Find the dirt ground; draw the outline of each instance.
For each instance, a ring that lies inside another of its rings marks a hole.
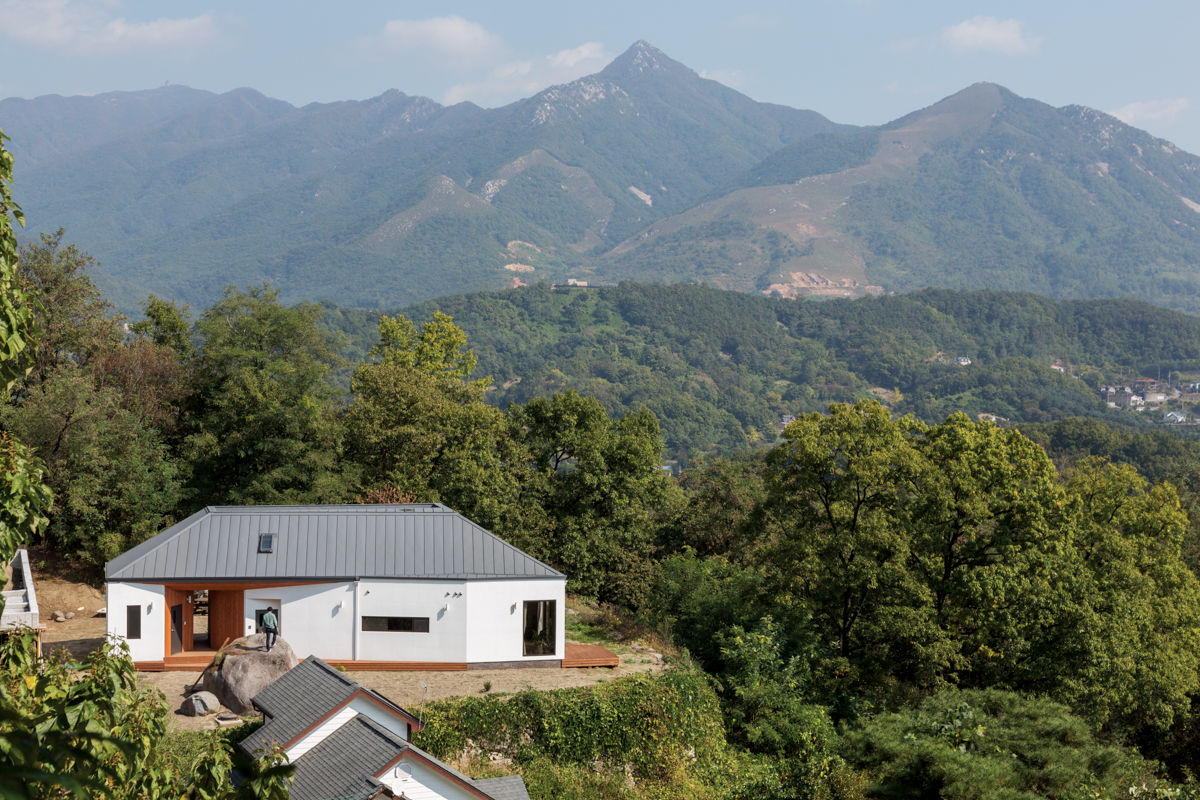
[[[484,684],[491,682],[490,694],[512,693],[530,688],[540,690],[584,686],[627,675],[664,669],[661,660],[651,658],[648,652],[645,658],[635,654],[623,654],[618,668],[468,670],[464,671],[412,672],[370,672],[346,671],[349,677],[403,707],[412,708],[428,701],[467,695],[484,695]],[[183,700],[185,690],[198,676],[198,670],[194,673],[173,672],[155,673],[139,673],[139,681],[163,692],[171,708],[177,710]],[[174,712],[170,718],[170,728],[178,730],[207,730],[216,727],[213,718],[188,717]]]
[[[584,686],[636,673],[660,671],[664,668],[661,655],[650,647],[635,641],[618,645],[604,644],[620,656],[620,666],[613,668],[550,669],[546,668],[425,672],[346,672],[349,677],[404,707],[412,707],[428,701],[467,695],[483,695],[485,684],[491,683],[489,694],[513,693],[529,688],[540,690]],[[107,629],[105,617],[97,614],[106,606],[103,592],[85,584],[47,576],[35,569],[34,576],[41,621],[47,627],[42,639],[44,653],[65,648],[73,658],[83,658],[102,643]],[[199,677],[196,672],[138,673],[139,682],[163,692],[171,709],[178,709],[188,686]],[[170,728],[178,730],[212,729],[216,725],[212,718],[197,718],[171,713]],[[62,623],[53,622],[53,611],[72,612],[77,616]]]
[[[41,623],[46,627],[42,639],[44,652],[49,653],[59,649],[66,649],[73,658],[82,658],[101,644],[106,634],[106,618],[99,613],[105,608],[105,597],[102,591],[82,583],[76,583],[57,578],[41,577],[35,568],[34,582]],[[74,618],[58,623],[52,618],[55,611],[75,614]]]

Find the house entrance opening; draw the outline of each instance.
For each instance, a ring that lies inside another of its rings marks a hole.
[[[255,609],[255,633],[262,633],[264,629],[262,623],[262,619],[269,607],[273,608],[280,630],[282,627],[282,619],[281,602],[273,600],[256,600],[256,603],[262,604],[261,607]]]
[[[182,603],[170,606],[170,653],[175,654],[180,653],[183,649],[183,634],[184,616]]]

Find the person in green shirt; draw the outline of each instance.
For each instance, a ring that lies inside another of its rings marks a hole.
[[[262,624],[264,629],[266,640],[266,652],[270,651],[277,637],[278,629],[279,625],[277,616],[275,615],[273,607],[269,607],[262,618]]]

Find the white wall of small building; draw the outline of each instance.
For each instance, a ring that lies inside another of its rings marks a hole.
[[[440,771],[413,756],[404,758],[396,765],[377,778],[394,792],[412,800],[473,800],[477,796]]]
[[[286,754],[290,762],[294,762],[344,725],[360,714],[372,720],[404,740],[408,740],[408,720],[364,697],[356,697],[286,750]]]
[[[353,659],[353,633],[355,624],[354,587],[353,582],[342,582],[256,589],[244,591],[243,635],[255,634],[255,610],[271,605],[277,610],[280,637],[286,641],[300,661],[312,654],[327,659]]]
[[[469,601],[468,625],[466,632],[466,662],[558,660],[564,658],[565,638],[565,579],[550,579],[500,580],[481,580],[471,582],[467,594]],[[555,600],[556,645],[554,654],[543,656],[523,656],[524,601]]]
[[[125,583],[109,583],[106,592],[107,635],[125,638],[128,644],[133,661],[163,661],[166,624],[165,588],[160,585]],[[131,605],[139,606],[141,618],[141,637],[133,640],[127,639],[127,607]]]

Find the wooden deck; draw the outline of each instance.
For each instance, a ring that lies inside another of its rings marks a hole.
[[[336,668],[357,671],[466,671],[469,665],[462,662],[376,661],[363,661],[330,659],[326,662]],[[135,667],[142,672],[182,671],[199,673],[211,663],[217,651],[205,649],[188,651],[168,656],[162,661],[135,661]],[[566,653],[561,662],[561,668],[618,667],[619,657],[605,648],[595,645],[565,644]]]
[[[391,661],[361,661],[330,659],[326,662],[336,668],[341,667],[348,670],[363,671],[465,671],[469,666],[464,662],[413,662]],[[199,673],[209,665],[216,654],[214,650],[199,650],[185,652],[168,656],[162,661],[135,661],[135,668],[142,672],[158,672],[189,671]]]
[[[599,645],[591,645],[573,644],[567,643],[565,647],[566,651],[562,664],[562,668],[574,668],[605,667],[614,668],[619,665],[619,659],[617,655]]]
[[[325,661],[331,666],[348,670],[359,671],[467,671],[468,665],[464,662],[428,662],[341,660],[331,659]]]

